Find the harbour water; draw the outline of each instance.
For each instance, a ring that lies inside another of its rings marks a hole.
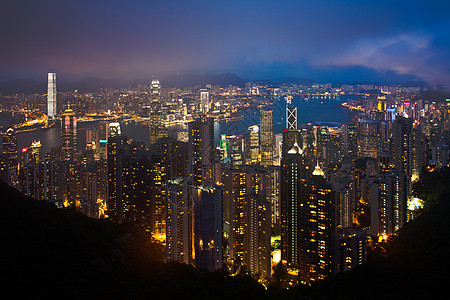
[[[310,98],[306,99],[302,97],[294,97],[291,104],[297,108],[298,126],[321,124],[333,124],[337,125],[351,122],[351,118],[354,114],[340,104],[352,99],[359,97],[355,95],[342,95],[344,96],[325,98]],[[216,123],[214,128],[215,134],[215,141],[218,145],[221,133],[229,135],[236,134],[243,134],[248,131],[248,126],[260,124],[260,111],[254,108],[250,108],[240,112],[244,115],[243,120],[232,122],[224,122]],[[268,107],[273,110],[273,118],[274,134],[281,133],[286,127],[286,100],[282,98],[274,99],[274,104]]]
[[[297,107],[298,115],[298,124],[302,125],[326,123],[333,123],[340,124],[350,122],[353,113],[339,105],[342,103],[357,96],[351,95],[346,95],[334,98],[312,98],[306,99],[295,96],[292,100],[292,104]],[[239,112],[245,117],[242,120],[229,122],[221,122],[215,123],[214,129],[216,146],[219,142],[221,134],[243,134],[247,131],[249,126],[260,124],[260,110],[253,108],[249,108]],[[60,126],[47,129],[41,129],[19,133],[18,140],[18,149],[29,147],[33,141],[40,140],[42,146],[41,151],[44,153],[50,152],[51,148],[60,146]],[[143,125],[138,123],[121,123],[122,134],[135,141],[144,142],[148,147],[149,143],[149,129]],[[286,125],[285,115],[286,109],[286,101],[282,98],[277,98],[269,108],[273,109],[273,115],[274,133],[281,133]],[[85,148],[86,140],[85,129],[94,128],[98,128],[101,124],[97,121],[91,122],[82,122],[78,123],[77,134],[77,146],[80,151]]]

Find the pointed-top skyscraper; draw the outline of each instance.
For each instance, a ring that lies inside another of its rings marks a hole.
[[[151,83],[151,88],[150,111],[150,143],[151,145],[155,144],[158,139],[162,137],[160,131],[161,133],[161,119],[162,121],[161,112],[161,87],[160,83],[158,79],[154,79]]]

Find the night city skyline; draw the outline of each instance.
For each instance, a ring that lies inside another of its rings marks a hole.
[[[6,274],[6,286],[16,293],[32,291],[36,297],[118,298],[311,299],[432,299],[447,287],[450,247],[450,67],[450,3],[442,1],[313,1],[143,1],[7,1],[1,6],[0,19],[0,203],[4,233],[0,265]]]
[[[29,1],[7,1],[3,6],[1,20],[3,46],[0,50],[0,80],[30,78],[44,80],[46,72],[58,72],[61,82],[77,80],[91,76],[112,79],[125,79],[129,80],[182,73],[187,74],[219,73],[232,72],[246,80],[279,79],[287,77],[308,78],[320,82],[359,82],[364,81],[397,82],[423,81],[428,84],[448,84],[450,77],[450,22],[447,17],[450,5],[442,1],[366,1],[361,3],[353,1],[317,1],[310,3],[303,1],[226,1],[165,2],[157,1],[95,1],[47,1],[40,3]]]

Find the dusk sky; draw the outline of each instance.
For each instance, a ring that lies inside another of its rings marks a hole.
[[[30,78],[46,80],[47,72],[57,72],[59,80],[75,80],[90,76],[105,78],[134,79],[182,73],[202,74],[232,72],[246,80],[277,79],[287,77],[308,78],[319,81],[396,81],[423,80],[430,83],[450,83],[450,1],[300,1],[214,1],[140,0],[116,1],[112,0],[86,1],[79,0],[37,1],[3,0],[0,12],[0,80]]]

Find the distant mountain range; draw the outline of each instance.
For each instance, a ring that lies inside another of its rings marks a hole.
[[[159,79],[163,87],[182,88],[200,86],[204,86],[208,84],[224,87],[231,85],[241,87],[245,85],[246,81],[232,73],[225,73],[223,74],[205,74],[201,75],[181,74],[166,76]],[[136,87],[138,84],[149,85],[153,78],[132,80],[110,79],[103,79],[95,77],[90,77],[78,81],[68,82],[57,82],[57,90],[64,92],[77,90],[81,92],[92,92],[97,91],[103,88],[110,88],[115,89],[131,87]],[[0,93],[6,95],[21,93],[27,94],[34,93],[46,93],[47,89],[47,83],[42,81],[31,79],[18,79],[4,82],[0,82]]]
[[[213,74],[178,74],[158,77],[163,87],[176,88],[184,89],[189,87],[204,86],[208,84],[226,87],[230,85],[242,87],[249,81],[243,79],[233,73]],[[94,92],[103,89],[115,89],[136,87],[138,85],[149,85],[153,78],[151,77],[131,80],[115,79],[104,79],[96,77],[89,77],[81,80],[69,82],[61,82],[57,80],[57,91],[65,92],[77,90],[80,92]],[[42,94],[47,92],[47,83],[41,80],[29,79],[18,79],[0,82],[0,94],[4,95],[37,93]],[[299,78],[289,77],[276,80],[253,80],[250,82],[272,86],[279,86],[284,84],[311,85],[319,82],[313,80],[308,78]],[[402,84],[402,86],[425,86],[423,82],[414,81]],[[357,84],[357,82],[352,83],[346,82],[349,84]]]

